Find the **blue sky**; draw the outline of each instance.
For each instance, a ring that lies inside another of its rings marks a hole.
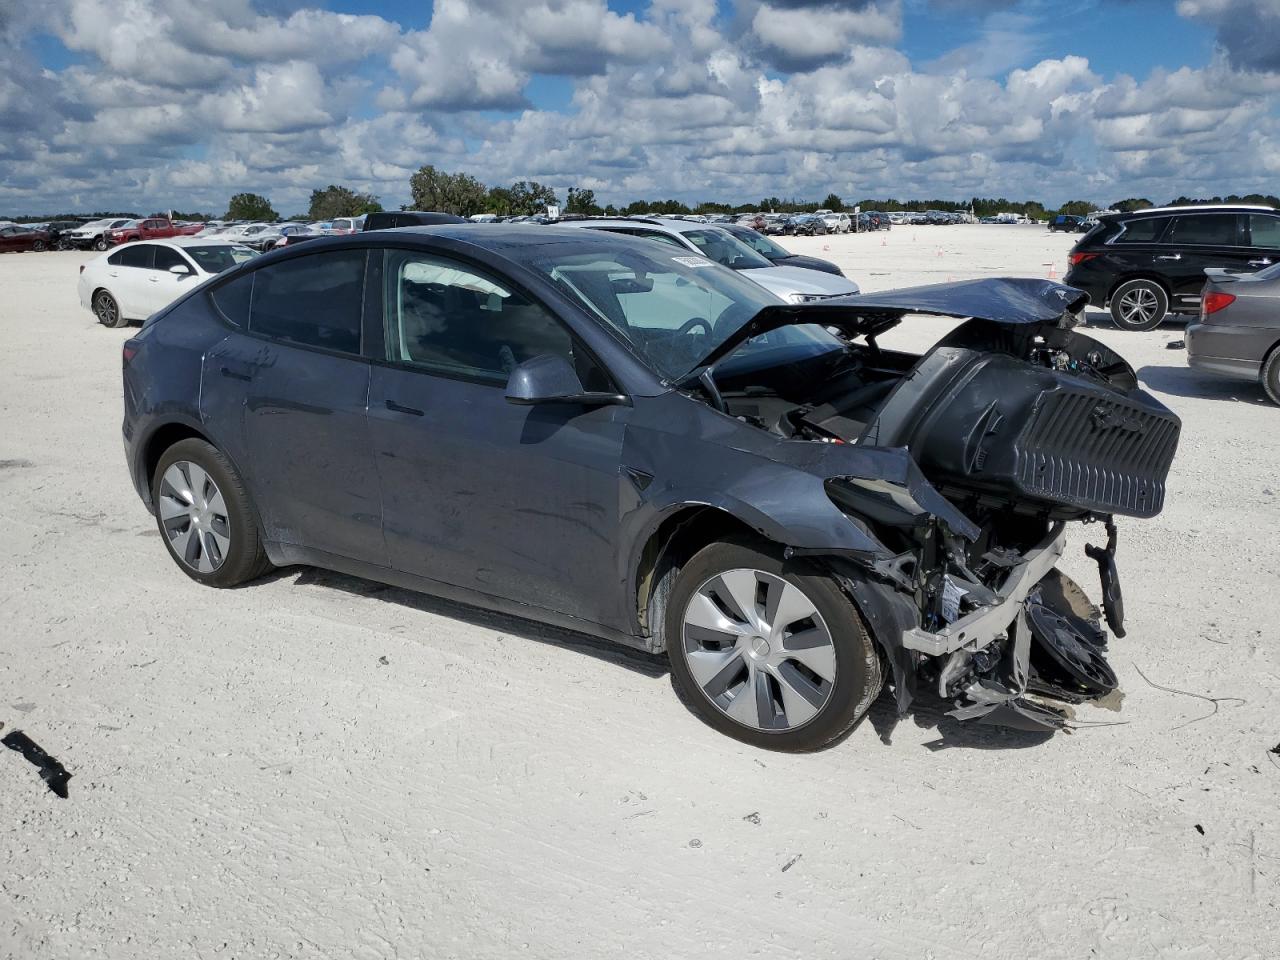
[[[220,0],[0,0],[0,214],[88,208],[222,208],[232,192],[266,193],[283,212],[304,208],[311,189],[336,181],[376,193],[390,206],[408,200],[408,176],[422,164],[469,172],[493,184],[533,178],[557,188],[590,187],[603,202],[656,196],[745,202],[764,196],[1031,197],[1047,202],[1273,191],[1280,164],[1275,98],[1280,91],[1280,0],[511,0]]]

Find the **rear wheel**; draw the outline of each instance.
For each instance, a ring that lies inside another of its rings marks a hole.
[[[1124,282],[1112,293],[1110,309],[1115,324],[1122,329],[1141,331],[1154,329],[1163,321],[1168,311],[1169,297],[1163,287],[1151,280],[1140,279]]]
[[[271,567],[263,548],[254,511],[240,476],[222,453],[204,440],[189,438],[170,447],[161,457],[152,479],[152,495],[157,523],[166,547],[183,572],[198,582],[215,587],[231,587],[255,578]]]
[[[93,298],[93,311],[99,322],[106,327],[117,328],[125,325],[127,321],[123,315],[115,298],[107,290],[100,290]]]
[[[842,737],[857,724],[883,686],[879,657],[856,609],[831,578],[813,567],[783,560],[769,544],[733,541],[712,544],[695,555],[679,573],[667,605],[668,655],[677,692],[696,715],[718,731],[745,742],[770,749],[797,751],[818,749]]]
[[[1261,380],[1264,390],[1273,403],[1280,404],[1280,345],[1277,345],[1271,352],[1263,364],[1261,375]]]

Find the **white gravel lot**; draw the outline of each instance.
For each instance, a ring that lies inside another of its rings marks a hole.
[[[292,568],[239,591],[202,589],[174,568],[127,478],[120,438],[120,345],[130,331],[101,329],[76,300],[76,270],[87,254],[23,254],[0,258],[0,723],[26,732],[72,771],[69,800],[55,798],[19,754],[0,749],[0,956],[11,958],[758,957],[940,960],[1050,958],[1272,959],[1280,955],[1280,763],[1279,656],[1280,409],[1265,405],[1259,389],[1195,375],[1166,343],[1182,336],[1178,323],[1147,334],[1120,333],[1095,312],[1096,334],[1131,360],[1145,384],[1184,418],[1165,511],[1156,521],[1119,523],[1130,636],[1111,645],[1124,696],[1118,712],[1082,706],[1079,721],[1108,723],[1045,739],[955,724],[927,708],[896,725],[886,696],[852,737],[827,752],[794,757],[757,751],[712,733],[680,706],[661,663],[569,634],[332,574]],[[1031,227],[972,225],[787,241],[796,251],[833,257],[867,289],[990,275],[1061,275],[1072,238]],[[893,334],[895,344],[925,348],[948,324],[917,319]],[[1068,571],[1097,592],[1080,527],[1069,546]]]

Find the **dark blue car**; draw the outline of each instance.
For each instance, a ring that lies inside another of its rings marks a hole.
[[[1137,386],[1132,370],[1104,346],[1060,327],[1079,293],[1044,281],[988,281],[791,306],[707,259],[641,239],[573,229],[455,225],[320,239],[259,258],[209,281],[149,320],[124,349],[125,442],[132,478],[180,569],[199,582],[220,587],[244,583],[276,565],[316,565],[573,628],[669,656],[675,684],[694,711],[719,730],[760,746],[807,750],[833,741],[857,724],[890,671],[903,710],[921,683],[966,705],[967,716],[1046,717],[1025,707],[1029,644],[1014,628],[1033,606],[1063,619],[1072,638],[1088,647],[1049,678],[1071,691],[1110,689],[1096,634],[1099,614],[1054,567],[1068,521],[1158,513],[1178,421]],[[881,349],[874,340],[909,311],[978,316],[923,357]],[[1084,435],[1036,412],[1046,401],[1108,412]],[[1052,475],[1026,474],[1015,449],[1021,441],[1075,466]],[[1100,564],[1114,590],[1114,541]],[[1122,630],[1108,592],[1107,620]]]

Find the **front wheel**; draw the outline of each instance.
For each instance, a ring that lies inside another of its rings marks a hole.
[[[171,446],[162,456],[152,478],[152,498],[159,531],[171,556],[187,576],[207,586],[230,587],[258,577],[271,567],[264,550],[250,499],[238,472],[220,451],[202,439],[190,438]]]
[[[820,749],[847,734],[862,717],[883,686],[880,659],[856,609],[831,578],[812,566],[782,560],[777,550],[764,543],[730,541],[711,544],[699,552],[680,570],[667,605],[668,655],[677,692],[698,717],[718,731],[755,746],[788,751]]]
[[[46,242],[42,240],[36,240],[33,244],[32,251],[39,252],[44,252],[47,248]]]
[[[98,251],[106,251],[109,247],[109,242],[105,237],[99,237],[93,244],[94,249]]]
[[[1169,297],[1163,287],[1151,280],[1139,279],[1124,282],[1112,293],[1110,309],[1113,319],[1117,326],[1124,330],[1144,331],[1156,328],[1164,319],[1168,311]]]

